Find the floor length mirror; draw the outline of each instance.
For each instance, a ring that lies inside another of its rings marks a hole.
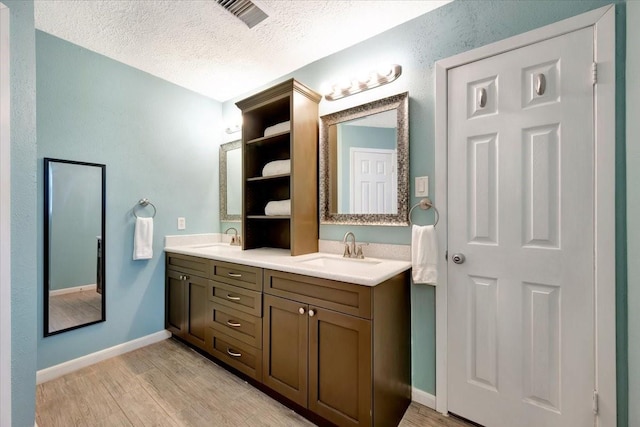
[[[104,248],[105,226],[105,183],[106,165],[46,158],[44,165],[44,337],[103,321],[105,320],[105,252]]]

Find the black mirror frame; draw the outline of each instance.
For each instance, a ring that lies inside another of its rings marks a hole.
[[[101,164],[49,158],[44,158],[44,177],[43,186],[44,193],[43,214],[44,224],[43,233],[44,237],[43,246],[43,257],[44,261],[43,278],[43,336],[47,337],[61,333],[106,321],[106,277],[105,273],[106,247],[105,243],[106,227],[106,165]],[[49,172],[51,163],[63,163],[76,165],[97,167],[101,168],[101,217],[101,261],[98,274],[100,275],[102,283],[101,315],[101,319],[81,324],[49,333],[49,290],[50,268],[49,238],[50,228],[49,226],[50,220],[48,207],[50,202],[49,181]]]

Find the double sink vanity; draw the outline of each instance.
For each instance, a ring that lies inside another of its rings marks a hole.
[[[343,258],[342,254],[314,253],[292,257],[288,250],[268,248],[245,250],[228,243],[207,243],[166,247],[166,326],[175,336],[210,356],[232,371],[318,423],[342,426],[391,426],[399,423],[411,399],[411,378],[409,262],[368,258],[363,259]]]

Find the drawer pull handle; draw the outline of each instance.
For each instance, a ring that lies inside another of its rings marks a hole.
[[[237,278],[241,278],[242,276],[242,274],[238,273],[227,272],[228,276]]]
[[[232,294],[227,294],[227,299],[234,301],[239,301],[240,299],[240,297],[234,296],[230,295]]]
[[[227,354],[233,357],[240,357],[243,355],[240,353],[234,352],[229,348],[227,348]]]
[[[241,323],[237,323],[230,320],[229,320],[225,323],[229,326],[234,327],[240,327],[241,325]]]

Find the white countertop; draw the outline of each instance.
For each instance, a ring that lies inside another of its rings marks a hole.
[[[344,258],[340,255],[320,252],[298,256],[290,256],[290,250],[266,248],[243,250],[238,246],[232,246],[227,243],[210,243],[206,244],[165,246],[165,252],[169,252],[258,267],[322,278],[369,286],[374,286],[412,267],[411,263],[406,261],[372,258],[359,259]]]

